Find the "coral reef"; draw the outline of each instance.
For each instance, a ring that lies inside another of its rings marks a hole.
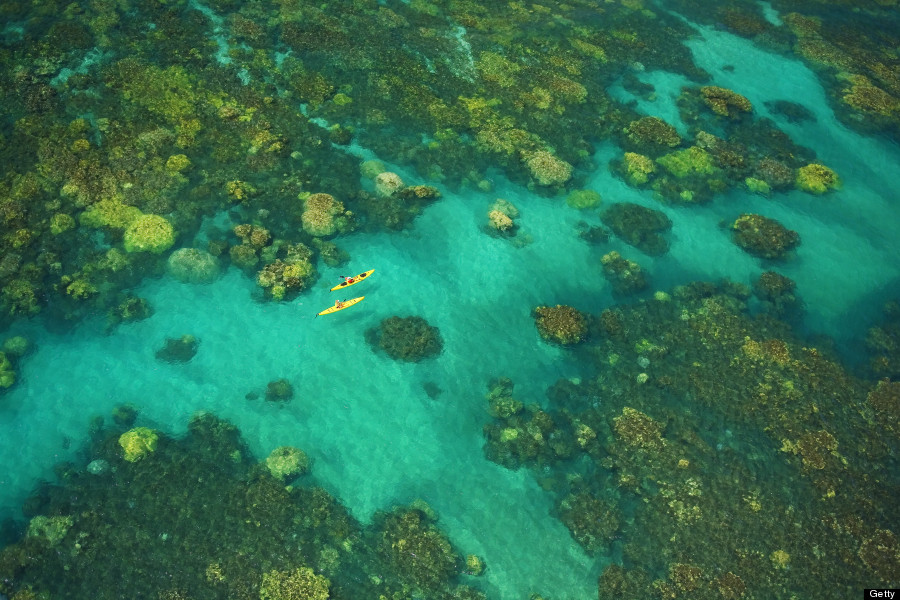
[[[800,244],[800,234],[786,228],[775,220],[755,214],[741,214],[731,226],[734,242],[745,251],[755,256],[768,259],[782,259],[792,250]]]
[[[771,191],[771,187],[765,180],[749,177],[744,180],[744,182],[747,188],[750,192],[764,196],[768,196]]]
[[[706,86],[699,89],[704,102],[717,114],[725,117],[736,118],[742,113],[750,113],[753,109],[752,105],[747,98],[729,89],[715,86]]]
[[[16,378],[16,374],[10,361],[5,352],[0,352],[0,388],[9,388],[14,385]]]
[[[283,446],[273,450],[265,460],[265,464],[272,476],[281,481],[287,483],[308,472],[309,468],[309,461],[307,455],[301,450],[297,448],[289,446]]]
[[[514,384],[507,378],[500,378],[489,383],[489,391],[486,397],[489,401],[489,412],[497,418],[497,422],[485,426],[484,433],[486,440],[484,451],[489,459],[511,469],[517,469],[526,464],[549,466],[570,458],[576,450],[576,437],[571,430],[535,404],[530,404],[523,409],[522,404],[511,396]]]
[[[313,240],[313,246],[318,252],[320,259],[328,266],[333,268],[346,265],[350,260],[350,256],[348,252],[339,247],[334,242],[317,238]]]
[[[623,257],[615,250],[604,255],[601,260],[604,277],[612,284],[614,294],[623,296],[635,294],[644,290],[650,285],[645,273],[639,264]]]
[[[400,199],[413,202],[425,202],[435,200],[441,197],[440,191],[433,186],[421,185],[403,187],[395,193]]]
[[[577,229],[579,237],[588,243],[594,245],[599,245],[608,244],[610,237],[610,232],[603,227],[597,226],[591,226],[586,223],[582,222],[577,225]]]
[[[879,579],[886,580],[896,579],[896,574],[900,568],[900,543],[893,531],[886,529],[878,529],[863,541],[858,552],[858,556]]]
[[[422,317],[415,316],[405,317],[394,316],[383,320],[377,328],[369,329],[366,333],[367,341],[373,346],[382,350],[392,359],[410,362],[416,362],[439,355],[442,350],[443,342],[437,327],[432,326]]]
[[[657,117],[649,116],[630,122],[623,132],[634,148],[653,155],[657,155],[666,149],[677,147],[681,144],[682,140],[676,129],[672,125]]]
[[[0,347],[0,350],[9,358],[16,360],[23,358],[33,350],[33,345],[26,337],[17,335],[5,339]]]
[[[877,382],[875,386],[867,395],[867,401],[869,405],[875,412],[876,418],[879,424],[896,435],[900,434],[900,382],[893,382],[887,378]]]
[[[684,178],[693,175],[712,175],[715,171],[715,166],[709,153],[697,146],[691,146],[691,147],[664,155],[658,158],[656,162],[677,178]]]
[[[488,229],[490,233],[505,237],[512,237],[516,235],[518,231],[518,226],[514,221],[519,215],[518,209],[510,202],[504,199],[496,199],[489,209],[487,214],[488,220]]]
[[[465,1],[438,9],[426,2],[386,8],[368,3],[320,7],[302,18],[279,4],[264,19],[257,7],[221,0],[209,8],[220,15],[229,61],[215,61],[216,48],[207,44],[206,12],[182,19],[173,3],[137,7],[129,16],[119,7],[99,16],[93,9],[66,16],[65,23],[50,22],[38,8],[12,3],[10,22],[22,23],[22,39],[44,39],[39,52],[13,44],[8,59],[17,68],[3,89],[8,98],[17,98],[3,145],[8,154],[16,148],[15,168],[2,174],[3,219],[14,256],[5,253],[0,275],[6,271],[0,303],[18,319],[49,305],[74,321],[93,310],[107,311],[143,277],[159,272],[167,241],[138,242],[135,230],[123,235],[136,220],[155,215],[171,223],[174,237],[198,233],[203,217],[230,211],[233,218],[271,232],[269,243],[244,240],[228,249],[232,262],[252,277],[273,259],[262,250],[278,243],[316,245],[308,237],[334,236],[355,227],[404,229],[436,194],[435,187],[392,185],[389,191],[371,181],[394,163],[440,186],[490,188],[490,170],[547,195],[571,191],[563,188],[589,168],[597,141],[616,137],[627,152],[653,159],[681,145],[677,131],[657,117],[640,114],[608,93],[615,80],[651,101],[653,89],[634,74],[663,69],[699,82],[709,77],[698,68],[683,41],[693,33],[673,14],[651,11],[637,0],[604,8],[604,19],[585,23],[583,2],[502,15],[495,6],[474,10]],[[847,75],[831,90],[864,109],[879,106],[878,89],[896,98],[896,86],[885,58],[845,47],[826,26],[798,26],[810,17],[787,18],[783,29],[766,25],[757,10],[711,10],[733,30],[775,36],[771,43],[791,46],[786,36],[798,35],[797,48],[831,48],[827,64],[844,64]],[[633,185],[650,182],[665,199],[705,200],[746,178],[676,181],[629,157]],[[116,277],[76,277],[90,271],[95,245],[100,242],[139,251]],[[341,200],[342,214],[307,213],[288,200],[322,190]],[[689,86],[694,100],[678,107],[689,131],[709,124],[699,88]],[[126,53],[78,67],[78,53],[91,48],[128,48]],[[749,161],[767,153],[782,160],[787,154],[757,134]],[[714,117],[715,133],[729,139],[741,123]],[[346,147],[351,140],[386,161],[363,161]],[[384,60],[385,44],[401,47],[394,60]],[[279,298],[285,285],[267,286],[266,296]],[[465,27],[466,51],[459,46],[457,27]],[[60,260],[35,260],[46,248]],[[71,254],[54,251],[62,242],[73,247]],[[154,23],[154,28],[123,27],[136,22]],[[285,55],[272,55],[273,44],[284,45]],[[113,95],[95,94],[100,81]],[[865,112],[889,121],[896,115]],[[241,87],[233,86],[234,73],[240,73]],[[522,34],[510,37],[512,23]],[[161,54],[158,37],[167,41]],[[28,275],[14,273],[27,265]],[[60,286],[62,275],[74,278]],[[97,228],[99,237],[82,228]]]
[[[329,598],[407,598],[419,596],[484,600],[484,596],[459,584],[464,563],[435,522],[437,515],[420,501],[412,507],[377,514],[372,525],[362,526],[324,489],[305,479],[285,485],[304,461],[294,452],[278,449],[274,454],[277,472],[284,468],[287,480],[270,473],[267,462],[256,462],[235,426],[208,413],[199,413],[189,421],[186,434],[175,438],[143,427],[129,431],[95,424],[79,453],[84,462],[60,464],[58,485],[40,485],[26,504],[28,524],[8,533],[0,553],[0,593],[11,598],[33,597],[119,599],[124,588],[135,598],[213,598],[230,596],[276,600],[325,600]],[[96,565],[115,565],[116,569],[99,569]],[[131,448],[130,461],[120,457]]]
[[[767,183],[772,188],[778,190],[784,190],[793,186],[796,178],[794,170],[784,163],[773,158],[766,157],[759,161],[754,170],[754,174],[756,178]]]
[[[251,247],[257,251],[270,245],[272,238],[271,233],[265,228],[255,225],[247,223],[243,223],[237,225],[232,228],[232,232],[240,239],[242,243]]]
[[[175,154],[177,155],[172,155],[166,160],[165,167],[169,172],[178,173],[188,170],[191,166],[191,162],[185,154]]]
[[[329,194],[319,193],[308,196],[304,201],[304,209],[301,216],[304,231],[315,237],[327,237],[333,235],[340,230],[344,230],[349,226],[348,217],[342,203]]]
[[[622,443],[632,448],[655,452],[659,452],[665,448],[665,441],[662,435],[662,426],[646,414],[631,407],[623,407],[622,414],[613,419],[614,424],[613,429],[618,440]]]
[[[874,84],[871,79],[864,75],[841,72],[837,74],[837,80],[846,82],[850,86],[844,88],[842,92],[842,101],[851,107],[863,113],[885,117],[893,117],[900,113],[900,99]]]
[[[312,262],[313,254],[310,248],[301,243],[295,244],[280,243],[269,252],[268,256],[273,257],[273,261],[265,265],[257,274],[257,284],[264,289],[268,297],[276,301],[287,300],[291,299],[314,282],[318,274]]]
[[[466,574],[473,576],[479,576],[483,574],[485,569],[485,564],[482,558],[476,555],[470,554],[467,555],[465,560],[466,568]]]
[[[430,521],[427,515],[421,510],[400,508],[381,517],[379,551],[388,563],[397,571],[401,578],[405,582],[414,590],[428,591],[437,589],[457,572],[461,560],[452,547],[449,541]]]
[[[391,196],[405,187],[403,180],[396,173],[390,172],[381,172],[374,177],[375,190],[378,197],[386,198]]]
[[[869,356],[870,367],[874,375],[880,378],[885,377],[900,380],[900,301],[889,301],[883,308],[884,318],[882,322],[868,330],[865,340],[866,346]]]
[[[30,520],[26,533],[26,538],[42,538],[52,547],[58,546],[72,527],[74,520],[71,516],[53,516],[37,515]]]
[[[799,309],[801,303],[795,292],[797,284],[789,278],[773,271],[765,271],[753,284],[753,291],[763,304],[768,312],[782,317],[787,316]]]
[[[488,223],[491,229],[503,233],[508,233],[513,231],[514,227],[514,222],[507,214],[500,210],[495,209],[488,212]]]
[[[273,570],[263,574],[259,594],[260,600],[329,600],[329,579],[316,574],[310,567],[299,567],[288,571]]]
[[[582,362],[583,376],[561,379],[547,390],[546,398],[517,398],[524,408],[512,403],[512,382],[504,380],[491,381],[488,396],[490,420],[484,427],[486,457],[510,469],[527,468],[557,506],[556,515],[588,551],[600,553],[620,547],[624,566],[608,566],[597,583],[600,597],[740,598],[752,594],[779,597],[787,587],[816,591],[822,575],[804,572],[805,565],[828,572],[829,581],[848,593],[871,577],[887,582],[896,565],[896,539],[887,523],[896,517],[892,481],[872,476],[883,471],[883,458],[893,443],[900,395],[891,379],[876,385],[848,374],[827,351],[793,335],[790,327],[771,316],[749,312],[750,290],[741,284],[697,282],[643,301],[606,310],[591,326],[593,335],[578,351],[592,366]],[[768,462],[765,478],[747,479],[757,463],[745,453],[751,448]],[[769,275],[765,293],[774,297],[793,287],[789,282]],[[738,532],[744,549],[738,556],[728,552]],[[802,541],[789,533],[799,523],[805,533]],[[793,509],[801,499],[809,510],[801,515]],[[727,533],[716,524],[731,523]],[[777,492],[790,485],[788,497]]]
[[[568,163],[562,160],[547,150],[539,150],[523,154],[524,163],[537,183],[544,186],[552,186],[564,184],[572,177],[572,166]]]
[[[606,547],[611,542],[619,529],[620,518],[613,509],[602,501],[586,493],[571,494],[562,500],[558,508],[560,515],[560,519],[570,531],[573,537],[589,554],[593,554]]]
[[[175,243],[175,231],[170,222],[164,217],[152,214],[136,217],[126,228],[124,234],[124,247],[127,252],[149,252],[155,254],[159,254],[167,250]]]
[[[195,248],[181,248],[172,252],[167,261],[167,271],[174,278],[185,283],[206,284],[214,281],[220,276],[220,269],[217,259],[208,252]]]
[[[256,266],[259,261],[259,257],[257,253],[257,249],[253,246],[247,243],[243,243],[229,247],[229,256],[232,263],[239,268],[246,270],[251,269]]]
[[[512,396],[514,385],[509,378],[503,377],[492,381],[488,385],[489,391],[486,397],[489,403],[489,413],[493,416],[502,419],[507,419],[522,412],[524,405]]]
[[[586,317],[573,307],[564,305],[539,306],[534,309],[533,314],[538,332],[543,339],[564,345],[569,345],[584,341],[588,330]]]
[[[620,170],[628,183],[634,186],[640,186],[646,184],[649,180],[651,175],[656,172],[656,165],[650,157],[640,154],[632,152],[626,152],[622,158]]]
[[[55,213],[50,220],[50,230],[53,235],[59,235],[75,228],[76,224],[75,220],[72,216],[65,213]]]
[[[151,317],[154,311],[152,307],[146,299],[140,297],[128,295],[107,312],[107,330],[111,330],[123,322],[138,321]]]
[[[0,141],[6,167],[0,175],[0,310],[6,323],[43,311],[64,325],[96,313],[120,321],[148,315],[147,302],[129,295],[144,278],[160,275],[171,243],[141,243],[136,221],[157,215],[185,240],[200,232],[205,218],[221,214],[250,227],[237,244],[216,239],[213,256],[225,256],[261,285],[258,295],[282,300],[310,287],[316,258],[339,260],[320,240],[352,228],[357,212],[368,230],[406,228],[437,193],[432,186],[402,187],[387,198],[366,191],[385,164],[364,163],[344,146],[351,140],[443,189],[488,189],[495,173],[560,200],[585,183],[598,142],[618,141],[626,155],[613,166],[627,182],[669,202],[698,203],[738,187],[768,195],[794,188],[822,194],[840,183],[837,177],[813,168],[816,158],[729,89],[700,86],[718,76],[699,69],[685,40],[697,34],[690,22],[726,28],[782,55],[792,51],[814,69],[839,119],[856,130],[898,137],[897,43],[888,27],[896,1],[773,3],[771,13],[754,3],[716,4],[678,0],[663,10],[645,1],[532,3],[430,2],[264,3],[211,0],[208,11],[186,10],[183,1],[140,3],[5,3],[4,84],[0,89],[9,113]],[[856,380],[812,339],[798,340],[777,317],[797,293],[785,279],[763,273],[753,290],[768,314],[758,315],[746,285],[698,283],[606,310],[596,320],[584,316],[592,335],[574,351],[585,374],[558,382],[545,397],[514,397],[504,384],[489,402],[486,455],[511,468],[528,467],[578,532],[599,528],[587,542],[609,535],[601,508],[623,512],[610,564],[598,583],[601,597],[722,598],[816,597],[824,580],[834,596],[851,596],[871,584],[897,587],[896,480],[885,466],[896,453],[897,332],[890,320],[869,332],[872,368],[885,382]],[[183,439],[162,438],[151,461],[121,461],[118,430],[93,429],[86,449],[58,467],[60,482],[41,486],[28,501],[26,519],[70,519],[38,530],[63,532],[52,546],[45,535],[27,537],[0,552],[0,594],[12,598],[157,598],[245,598],[297,594],[341,598],[479,598],[479,592],[454,586],[462,562],[445,560],[440,539],[403,553],[431,524],[396,528],[396,538],[358,523],[322,488],[287,488],[250,457],[230,426],[200,417]],[[666,72],[693,82],[676,106],[690,141],[610,94],[617,82],[652,103],[655,91],[635,74]],[[341,199],[342,211],[307,230],[295,197],[322,189]],[[639,266],[608,254],[604,266],[613,281],[628,281]],[[87,476],[81,456],[113,465],[101,477]],[[796,107],[780,105],[769,111],[790,120],[809,117]],[[213,13],[229,54],[208,40]],[[291,248],[302,242],[316,251],[291,263]]]
[[[385,164],[379,160],[365,160],[360,165],[360,172],[362,176],[367,179],[373,180],[380,174],[386,172]]]
[[[95,228],[108,227],[115,229],[125,229],[137,219],[141,217],[142,213],[137,207],[124,204],[121,198],[117,196],[105,198],[91,205],[81,213],[79,220],[82,225]]]
[[[441,195],[438,189],[432,186],[422,185],[413,185],[399,188],[386,197],[361,192],[360,197],[362,210],[368,218],[370,224],[378,224],[389,229],[399,230],[409,226],[420,213],[425,205],[438,199]]]

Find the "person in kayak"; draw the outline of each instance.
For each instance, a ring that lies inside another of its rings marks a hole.
[[[335,304],[335,308],[338,309],[344,308],[344,301],[340,300],[336,300]]]
[[[351,285],[351,284],[355,283],[356,279],[355,277],[345,277],[347,276],[340,275],[340,277],[344,279],[344,283],[347,285]]]

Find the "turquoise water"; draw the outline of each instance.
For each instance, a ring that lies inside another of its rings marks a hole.
[[[108,414],[119,403],[141,406],[141,421],[166,431],[181,432],[195,411],[212,411],[238,425],[256,454],[263,456],[282,444],[308,449],[316,476],[364,522],[377,509],[423,497],[437,511],[455,543],[491,562],[490,582],[507,598],[549,587],[568,591],[572,598],[587,595],[598,568],[576,548],[564,527],[548,517],[549,503],[525,472],[509,472],[483,459],[481,427],[486,418],[486,381],[503,375],[518,379],[522,395],[540,403],[544,390],[560,377],[577,377],[577,368],[566,364],[559,349],[540,343],[529,316],[529,306],[566,300],[593,311],[610,301],[602,278],[590,285],[576,284],[572,275],[595,269],[596,256],[572,234],[579,215],[564,205],[551,204],[510,187],[502,195],[520,207],[522,229],[533,233],[534,243],[522,249],[486,235],[480,226],[493,195],[477,200],[450,195],[428,210],[409,233],[349,237],[342,246],[355,258],[348,269],[325,270],[318,286],[291,304],[259,304],[250,297],[255,284],[233,269],[212,285],[182,284],[167,277],[147,284],[139,293],[157,308],[153,317],[99,337],[88,324],[66,336],[36,335],[37,352],[29,361],[19,387],[8,395],[6,406],[17,413],[5,435],[3,463],[23,465],[5,487],[4,508],[14,511],[36,477],[50,476],[42,465],[63,458],[62,439],[83,437],[87,424],[85,415]],[[438,360],[403,365],[372,351],[361,333],[391,314],[419,314],[441,330],[445,351]],[[328,289],[343,271],[361,271],[375,266],[373,278],[357,287],[367,298],[358,308],[320,319],[314,315],[334,300]],[[186,365],[161,364],[153,355],[166,339],[188,333],[201,339],[197,356]],[[285,407],[243,398],[250,391],[263,392],[268,381],[284,377],[295,383],[296,397]],[[543,546],[560,570],[546,571],[547,554],[537,556],[538,564],[523,562],[517,548]],[[443,391],[437,400],[429,399],[422,385],[434,381]],[[525,287],[519,274],[531,274]],[[564,260],[553,254],[563,247]]]
[[[805,305],[802,334],[832,338],[846,363],[858,366],[867,328],[880,320],[882,303],[896,295],[900,264],[895,235],[900,216],[895,189],[900,150],[895,142],[851,131],[837,119],[815,72],[798,60],[761,49],[746,38],[693,23],[697,35],[686,42],[698,66],[711,74],[710,84],[738,90],[783,131],[810,149],[841,176],[842,188],[819,197],[794,190],[766,197],[734,188],[704,206],[662,204],[650,190],[631,188],[608,168],[622,151],[612,140],[597,142],[584,186],[603,195],[601,208],[626,201],[663,211],[672,221],[669,253],[652,258],[612,237],[609,244],[593,247],[578,237],[579,226],[600,224],[599,210],[577,211],[561,197],[548,197],[509,181],[500,171],[489,171],[490,191],[437,185],[443,195],[403,231],[355,232],[335,239],[352,259],[339,269],[319,263],[320,280],[290,302],[259,301],[255,280],[232,265],[212,284],[185,284],[167,275],[146,278],[132,293],[147,299],[156,311],[149,319],[123,324],[104,335],[105,314],[89,317],[62,334],[39,316],[14,323],[7,334],[27,336],[36,349],[17,366],[18,383],[3,394],[0,410],[0,517],[21,520],[21,506],[39,480],[54,480],[53,465],[62,461],[85,462],[80,445],[94,416],[108,417],[115,407],[127,403],[139,408],[138,424],[180,437],[197,411],[212,412],[236,425],[256,458],[284,445],[301,447],[310,457],[312,476],[365,525],[377,511],[423,499],[439,516],[437,523],[461,553],[481,556],[489,568],[476,584],[491,598],[510,600],[541,593],[554,600],[597,598],[597,579],[607,566],[621,561],[622,541],[615,541],[591,557],[555,516],[554,501],[528,469],[510,470],[485,459],[482,427],[491,420],[485,397],[489,380],[507,376],[515,382],[517,400],[549,406],[546,390],[561,378],[580,383],[595,367],[569,349],[542,340],[531,313],[534,306],[564,304],[595,316],[618,302],[600,271],[600,257],[615,249],[649,272],[652,293],[692,282],[728,279],[748,286],[774,264],[751,256],[734,244],[726,226],[741,213],[761,213],[800,233],[802,245],[776,270],[794,280]],[[391,315],[419,315],[441,330],[442,355],[416,363],[397,362],[371,348],[363,333]],[[618,84],[609,93],[620,102],[635,100],[638,113],[660,116],[687,136],[688,126],[680,120],[675,100],[688,80],[680,74],[647,68],[634,76],[655,87],[655,99],[634,98]],[[367,299],[349,310],[317,319],[316,313],[333,303],[339,276],[375,268],[373,277],[352,289]],[[496,198],[504,198],[520,209],[518,243],[487,234],[487,210]],[[166,339],[188,334],[200,339],[198,354],[186,364],[166,364],[154,356]],[[789,100],[810,109],[815,119],[795,124],[765,108],[766,101]],[[294,400],[283,404],[262,400],[267,382],[286,377],[294,385]],[[196,240],[179,240],[179,245],[200,247],[211,227],[232,227],[227,213],[206,217]],[[408,165],[379,156],[409,184],[428,183]],[[344,151],[374,158],[370,151],[356,147]],[[774,8],[765,3],[767,19],[778,20]],[[642,365],[628,366],[631,379],[642,372]],[[425,391],[433,383],[441,390],[435,399]],[[371,182],[361,177],[358,186],[371,189]]]

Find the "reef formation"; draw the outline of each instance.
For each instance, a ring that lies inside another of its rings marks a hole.
[[[59,464],[60,483],[40,486],[26,502],[27,526],[18,534],[19,540],[0,550],[0,594],[19,600],[38,598],[121,598],[123,593],[135,598],[196,599],[232,598],[261,600],[348,600],[355,598],[433,597],[484,600],[484,595],[464,583],[467,561],[437,525],[437,515],[423,501],[378,512],[371,525],[363,526],[309,475],[309,462],[302,450],[287,446],[275,448],[265,460],[257,461],[249,452],[236,427],[207,413],[191,418],[187,435],[179,439],[143,426],[126,430],[95,424],[83,452],[91,462]]]

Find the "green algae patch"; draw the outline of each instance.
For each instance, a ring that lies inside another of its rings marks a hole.
[[[715,172],[715,166],[712,158],[708,152],[696,146],[692,146],[683,150],[676,151],[665,155],[657,159],[657,163],[677,178],[683,178],[693,175],[709,175]]]
[[[8,388],[15,384],[16,378],[16,374],[12,365],[5,352],[0,351],[0,388]]]
[[[84,226],[94,228],[108,227],[115,229],[125,229],[138,218],[142,216],[142,212],[136,207],[124,204],[120,198],[112,197],[95,202],[80,214],[79,221]]]
[[[841,181],[835,172],[827,166],[816,163],[812,163],[798,169],[796,180],[796,185],[798,189],[812,194],[821,195],[831,190],[838,189],[841,185]]]
[[[50,220],[50,230],[53,235],[59,235],[75,228],[77,224],[72,216],[66,213],[55,213]]]
[[[651,175],[656,172],[656,165],[650,157],[641,154],[630,152],[626,152],[623,157],[622,164],[622,170],[628,183],[634,186],[639,186],[645,184],[649,181]]]
[[[602,200],[600,193],[593,190],[573,190],[566,198],[566,202],[568,206],[580,210],[586,210],[599,206]]]
[[[36,537],[45,539],[51,547],[59,544],[66,535],[74,522],[73,516],[51,516],[37,515],[30,522],[26,533],[26,537]]]
[[[137,427],[123,434],[119,438],[119,444],[124,452],[124,459],[129,462],[135,462],[143,458],[156,450],[158,439],[158,434],[151,429],[144,427]]]

